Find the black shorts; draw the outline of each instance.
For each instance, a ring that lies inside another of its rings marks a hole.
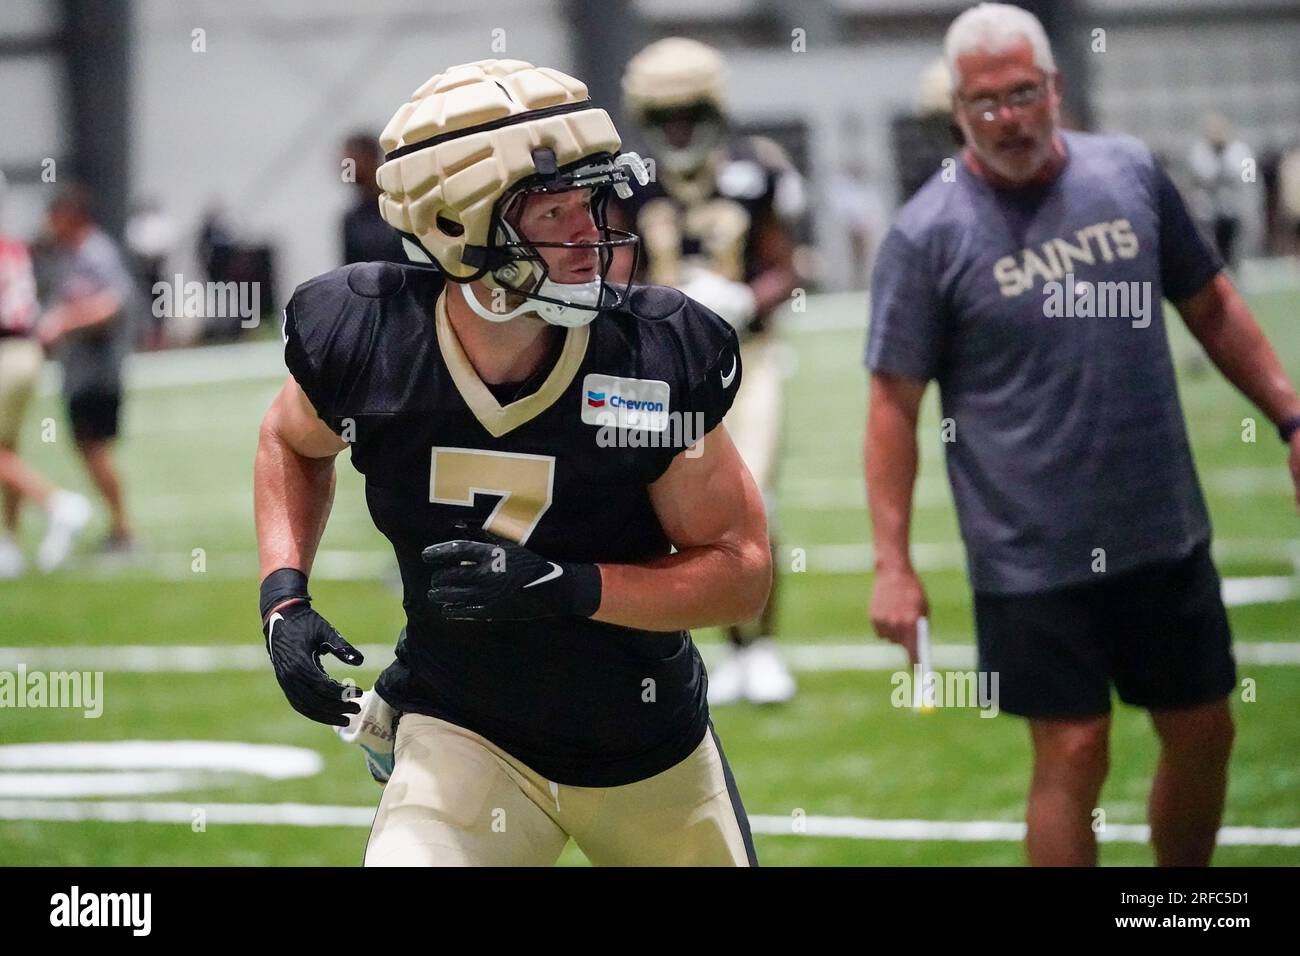
[[[1083,717],[1109,714],[1112,683],[1123,702],[1148,709],[1182,709],[1220,699],[1232,691],[1237,679],[1227,615],[1222,601],[1220,580],[1206,541],[1181,560],[1150,564],[1081,584],[1030,595],[975,594],[975,612],[980,671],[998,672],[999,709],[1025,717]]]
[[[75,439],[79,442],[109,440],[117,437],[119,422],[120,392],[113,390],[88,390],[72,394],[68,400],[68,413]]]

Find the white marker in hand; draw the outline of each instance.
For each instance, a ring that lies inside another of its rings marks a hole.
[[[917,621],[917,661],[915,666],[914,679],[913,707],[915,711],[922,713],[933,713],[935,709],[935,686],[930,678],[932,673],[929,625],[928,618],[922,615]]]

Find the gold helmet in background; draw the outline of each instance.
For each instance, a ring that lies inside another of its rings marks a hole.
[[[725,96],[726,67],[721,53],[708,45],[689,38],[670,37],[651,44],[632,58],[625,71],[622,83],[626,111],[644,130],[652,154],[670,176],[692,176],[705,166],[711,152],[725,140],[727,126]]]

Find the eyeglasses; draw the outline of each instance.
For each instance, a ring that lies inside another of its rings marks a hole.
[[[1038,83],[1013,89],[1003,97],[983,96],[968,100],[961,97],[962,106],[971,118],[991,122],[995,120],[1004,104],[1014,112],[1018,112],[1031,108],[1042,101],[1047,91],[1047,82],[1041,79]]]

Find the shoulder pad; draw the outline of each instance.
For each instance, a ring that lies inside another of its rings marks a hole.
[[[387,298],[399,292],[404,283],[404,270],[399,266],[389,262],[366,262],[347,267],[347,283],[350,290],[358,295],[369,298]]]
[[[633,286],[623,309],[639,318],[654,319],[664,319],[683,308],[687,300],[686,296],[677,289],[665,286]]]
[[[310,279],[296,288],[285,309],[284,339],[286,365],[315,408],[321,419],[332,426],[339,405],[358,369],[367,362],[382,299],[402,288],[401,268],[377,263],[347,265]]]
[[[641,323],[641,339],[667,357],[676,394],[683,396],[683,403],[675,406],[679,411],[702,415],[703,427],[699,434],[707,434],[722,420],[731,405],[740,383],[740,348],[735,330],[715,313],[675,289],[661,286],[645,286],[633,289],[626,312]]]

